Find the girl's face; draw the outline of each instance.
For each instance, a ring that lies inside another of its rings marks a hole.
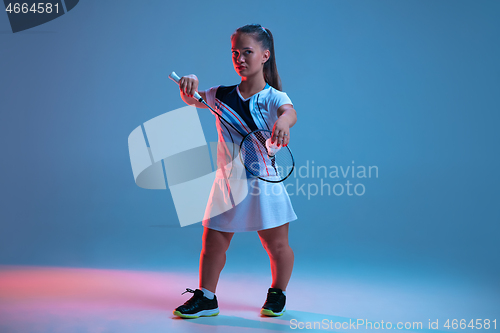
[[[236,33],[231,40],[232,46],[232,59],[235,70],[242,77],[247,77],[262,73],[264,64],[269,58],[270,54],[270,50],[263,50],[259,42],[254,39],[252,35],[243,33]]]

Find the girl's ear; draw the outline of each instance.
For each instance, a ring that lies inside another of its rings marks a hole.
[[[269,50],[265,50],[264,52],[263,59],[263,64],[268,61],[268,60],[270,57],[270,52]]]

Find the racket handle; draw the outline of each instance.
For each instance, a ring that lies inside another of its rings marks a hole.
[[[173,71],[169,76],[170,80],[171,79],[178,84],[179,84],[180,77]],[[195,92],[193,98],[201,102],[203,100],[201,96],[198,92]]]

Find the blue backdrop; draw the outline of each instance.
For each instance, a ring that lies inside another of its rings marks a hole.
[[[180,228],[169,190],[144,190],[134,183],[126,140],[132,130],[147,120],[185,105],[167,74],[174,70],[180,75],[197,74],[201,89],[240,83],[231,61],[230,34],[239,26],[258,22],[274,33],[277,63],[283,86],[298,112],[298,123],[292,128],[290,145],[297,159],[296,173],[287,181],[298,220],[291,223],[290,240],[296,256],[296,270],[357,269],[366,273],[389,270],[403,274],[448,274],[495,286],[500,276],[499,259],[499,130],[500,46],[499,1],[377,1],[254,1],[250,3],[191,1],[82,1],[66,15],[31,29],[12,34],[7,15],[0,14],[0,87],[1,137],[0,264],[61,266],[196,271],[201,243],[202,224]],[[256,233],[236,234],[228,254],[231,269],[246,269],[250,263],[269,265]],[[217,141],[213,116],[205,109],[198,111],[208,141]],[[313,165],[339,170],[339,178],[312,176]],[[313,192],[326,182],[342,195]],[[361,166],[367,167],[367,178],[356,177]],[[350,168],[344,178],[341,170],[356,166],[354,178]]]

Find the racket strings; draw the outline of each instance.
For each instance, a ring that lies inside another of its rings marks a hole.
[[[275,155],[271,156],[268,153],[266,146],[266,140],[271,137],[272,133],[267,130],[258,130],[248,134],[242,142],[240,150],[242,161],[248,171],[255,176],[265,180],[278,182],[283,180],[291,174],[294,164],[293,157],[288,147],[282,147]]]

